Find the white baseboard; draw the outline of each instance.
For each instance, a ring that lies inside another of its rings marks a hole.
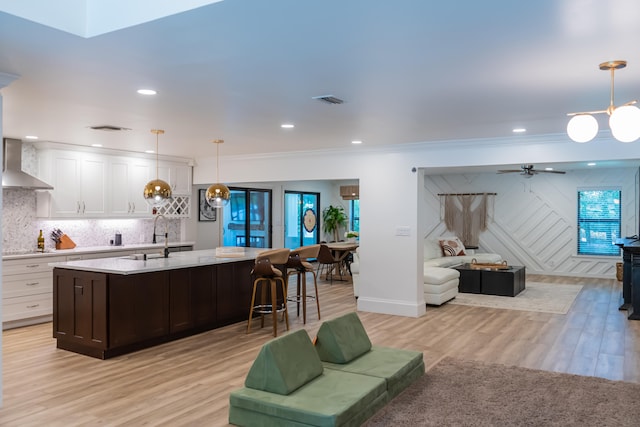
[[[409,317],[422,317],[426,312],[426,307],[424,302],[420,303],[409,301],[392,300],[369,298],[360,296],[357,301],[357,307],[358,311],[373,312],[377,313],[395,315]]]

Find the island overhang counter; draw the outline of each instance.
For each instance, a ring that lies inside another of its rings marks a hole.
[[[132,257],[108,258],[52,263],[53,268],[53,336],[57,341],[58,348],[98,358],[105,359],[245,320],[248,316],[252,287],[250,274],[258,254],[267,249],[245,248],[243,252],[228,253],[216,256],[216,250],[206,250],[172,253],[168,258],[136,259]]]

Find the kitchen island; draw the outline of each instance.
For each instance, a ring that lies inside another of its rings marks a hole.
[[[59,348],[102,359],[113,357],[247,319],[252,287],[250,275],[256,255],[265,249],[244,248],[243,252],[216,253],[216,249],[173,253],[167,258],[162,257],[145,259],[141,256],[133,256],[52,263],[53,271],[53,334]]]

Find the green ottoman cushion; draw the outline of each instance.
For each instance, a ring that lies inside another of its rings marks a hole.
[[[229,423],[242,426],[359,426],[370,417],[388,401],[385,380],[380,378],[326,369],[323,374],[288,395],[274,394],[245,387],[232,392],[230,396]]]
[[[344,372],[354,373],[377,377],[385,379],[387,383],[387,391],[390,399],[396,396],[410,384],[424,374],[425,370],[423,358],[423,353],[415,351],[400,349],[381,347],[372,347],[371,351],[368,352],[346,364],[339,364],[324,362],[325,372],[329,370],[338,370]]]
[[[334,363],[347,363],[370,350],[372,346],[364,327],[356,313],[352,312],[334,319],[324,322],[318,330],[316,342],[316,350],[322,361]]]
[[[268,342],[262,347],[245,380],[245,387],[283,395],[287,395],[322,374],[323,366],[305,329],[299,330],[274,339]]]

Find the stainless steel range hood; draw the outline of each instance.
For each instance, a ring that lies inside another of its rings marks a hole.
[[[4,156],[2,180],[2,188],[19,188],[41,190],[52,190],[52,186],[22,171],[22,143],[20,140],[5,138],[3,141],[3,152]]]

